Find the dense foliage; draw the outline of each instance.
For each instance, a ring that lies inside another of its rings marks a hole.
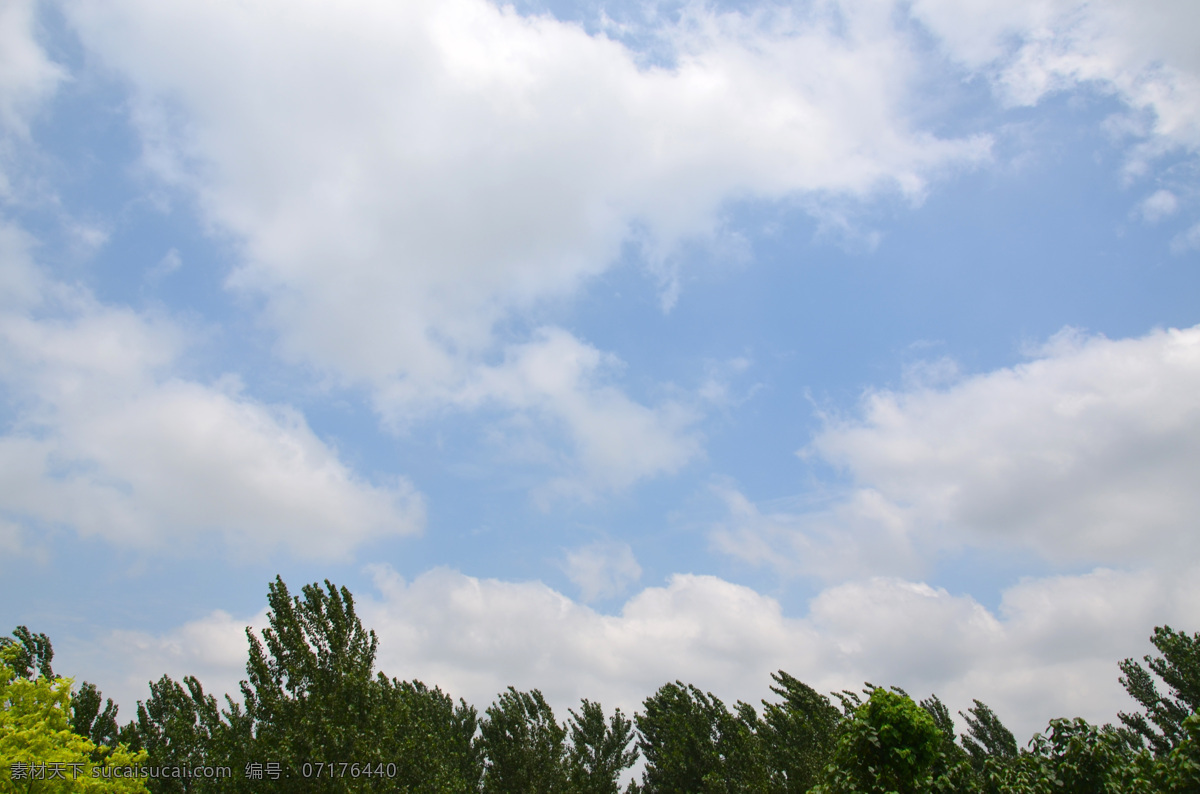
[[[1200,792],[1200,637],[1157,627],[1151,640],[1161,655],[1119,662],[1120,680],[1142,710],[1119,714],[1119,725],[1094,726],[1081,719],[1057,719],[1022,747],[993,710],[978,700],[960,717],[967,731],[959,735],[950,712],[935,695],[916,703],[904,690],[867,685],[863,692],[834,693],[839,704],[783,671],[773,674],[775,701],[727,706],[714,695],[678,681],[661,686],[632,718],[587,699],[561,723],[540,691],[505,690],[480,716],[474,707],[422,682],[394,680],[375,670],[376,636],[361,625],[350,592],[331,584],[306,586],[294,597],[279,578],[268,587],[269,625],[258,637],[247,628],[250,650],[240,701],[208,695],[195,677],[154,681],[134,720],[120,727],[116,707],[92,685],[54,676],[50,640],[22,626],[0,642],[0,792],[102,790],[167,792],[246,791],[347,792],[370,791],[574,794],[620,793],[673,794],[752,792],[766,794],[934,793],[1025,794]],[[27,771],[36,764],[66,764],[85,773],[72,780],[31,779]],[[92,771],[119,767],[149,770],[134,778],[105,777]]]
[[[103,746],[91,741],[87,733],[76,732],[72,718],[72,680],[54,676],[51,666],[53,650],[45,634],[33,634],[25,627],[19,627],[13,634],[16,639],[0,638],[0,792],[145,792],[145,788],[138,778],[112,777],[113,768],[127,769],[146,762],[146,753],[133,753],[124,745]],[[86,700],[96,693],[85,685],[80,691]]]

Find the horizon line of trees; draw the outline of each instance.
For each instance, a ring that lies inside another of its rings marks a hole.
[[[178,682],[165,675],[154,683],[130,723],[118,724],[116,705],[94,686],[54,675],[50,640],[22,626],[0,641],[0,792],[69,791],[228,792],[249,791],[328,792],[388,791],[489,794],[620,794],[620,779],[642,758],[641,778],[626,783],[626,794],[850,793],[1078,794],[1200,791],[1200,631],[1189,636],[1163,625],[1150,639],[1161,655],[1120,661],[1120,682],[1142,710],[1118,715],[1120,724],[1096,726],[1078,718],[1053,720],[1023,747],[989,706],[976,699],[962,717],[968,729],[959,735],[949,709],[934,695],[918,702],[898,687],[867,686],[860,692],[820,693],[782,670],[772,674],[775,702],[725,704],[711,693],[676,680],[659,688],[632,717],[586,699],[561,723],[539,690],[506,689],[484,712],[420,681],[401,681],[374,670],[377,636],[360,623],[349,589],[310,583],[295,597],[278,576],[268,587],[269,625],[258,637],[247,627],[250,650],[240,704],[226,693],[222,704],[191,675]],[[229,767],[228,778],[162,776],[162,770]],[[72,764],[64,779],[32,778],[29,764]],[[153,777],[109,778],[104,771],[130,766],[156,770]]]

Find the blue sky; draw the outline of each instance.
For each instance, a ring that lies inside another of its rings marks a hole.
[[[0,623],[49,633],[62,671],[96,682],[129,716],[151,677],[196,673],[215,691],[235,691],[245,661],[244,627],[264,625],[265,584],[278,573],[293,587],[327,578],[351,588],[380,637],[382,670],[439,685],[484,707],[503,686],[541,687],[561,709],[584,696],[631,710],[660,684],[680,677],[731,700],[766,696],[769,671],[782,668],[824,690],[888,681],[961,708],[983,698],[1025,738],[1055,715],[1112,720],[1125,701],[1115,661],[1145,652],[1153,625],[1200,626],[1195,474],[1200,468],[1200,61],[1189,35],[1200,22],[1194,3],[1053,0],[763,3],[410,3],[18,2],[0,10]]]

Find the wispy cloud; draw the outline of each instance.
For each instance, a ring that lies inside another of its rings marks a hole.
[[[1144,145],[1134,152],[1131,166],[1135,172],[1146,168],[1146,159],[1176,146],[1200,152],[1200,59],[1189,34],[1200,22],[1197,6],[1187,0],[1158,0],[1137,4],[1113,0],[1086,2],[1082,0],[983,0],[969,4],[945,0],[919,0],[912,5],[913,15],[937,34],[946,50],[973,72],[987,74],[1001,95],[1013,104],[1032,105],[1051,94],[1090,85],[1119,97],[1134,114],[1148,114],[1148,122],[1126,126],[1131,131],[1142,126]]]
[[[609,541],[594,543],[566,552],[564,567],[568,577],[580,590],[581,600],[586,603],[602,598],[612,598],[623,594],[641,578],[642,570],[628,543]]]
[[[32,0],[13,0],[0,7],[0,131],[24,137],[28,136],[31,116],[39,110],[42,103],[67,77],[66,70],[49,59],[36,40],[36,2]]]
[[[1165,189],[1160,189],[1143,200],[1139,206],[1140,215],[1148,223],[1156,223],[1172,215],[1177,211],[1179,204],[1178,199],[1174,193]]]

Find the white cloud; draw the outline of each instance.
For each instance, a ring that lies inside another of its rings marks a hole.
[[[935,691],[958,709],[975,697],[993,705],[1023,740],[1053,716],[1083,716],[1094,721],[1113,721],[1117,711],[1134,706],[1118,684],[1118,660],[1141,655],[1152,626],[1169,623],[1180,629],[1196,625],[1200,594],[1192,581],[1195,568],[1173,576],[1150,570],[1124,573],[1100,569],[1088,575],[1027,579],[1005,591],[998,614],[991,614],[968,596],[951,596],[945,591],[899,580],[848,583],[824,592],[813,603],[811,617],[826,635],[825,647],[833,651],[823,662],[834,669],[845,664],[863,676],[879,669],[918,692]]]
[[[623,489],[644,477],[673,472],[701,454],[700,438],[690,428],[698,417],[695,411],[675,400],[650,408],[635,402],[605,381],[604,375],[620,368],[620,360],[582,342],[561,329],[543,328],[536,332],[533,341],[508,348],[505,361],[497,366],[481,366],[461,391],[447,398],[460,405],[471,406],[492,403],[538,416],[544,423],[564,429],[572,454],[555,468],[568,471],[539,489],[537,496],[543,501],[562,495],[590,500],[598,493]]]
[[[564,567],[568,577],[580,590],[582,602],[588,603],[598,599],[619,596],[640,579],[642,571],[628,543],[610,542],[598,542],[569,551],[566,555]]]
[[[830,422],[803,453],[844,468],[854,481],[852,496],[833,511],[836,516],[865,500],[878,506],[877,531],[917,545],[995,544],[1033,548],[1054,560],[1120,564],[1136,559],[1164,563],[1195,561],[1198,550],[1190,527],[1200,508],[1193,475],[1200,465],[1200,329],[1158,330],[1139,338],[1117,340],[1066,333],[1057,336],[1029,363],[963,379],[949,387],[874,392],[864,400],[862,417]]]
[[[1171,243],[1171,249],[1173,253],[1179,255],[1194,251],[1200,250],[1200,223],[1197,223],[1175,237]]]
[[[1178,208],[1178,200],[1175,194],[1168,190],[1160,189],[1142,201],[1139,208],[1142,218],[1149,223],[1156,223],[1175,213]]]
[[[867,7],[847,18],[828,8],[808,14],[692,14],[664,35],[675,53],[673,65],[646,67],[622,44],[548,17],[525,17],[482,0],[318,4],[203,2],[158,3],[128,0],[104,5],[69,3],[69,14],[87,46],[132,82],[137,92],[134,116],[147,147],[147,161],[167,180],[196,192],[210,222],[244,241],[244,260],[228,281],[232,288],[262,297],[285,353],[372,388],[381,411],[393,419],[443,405],[485,382],[500,388],[493,401],[512,393],[511,377],[487,371],[487,361],[526,356],[546,339],[513,339],[497,330],[504,320],[539,303],[569,297],[614,261],[623,241],[636,240],[658,268],[682,241],[712,235],[721,204],[747,195],[777,199],[799,194],[869,197],[885,191],[916,197],[943,170],[987,158],[987,140],[943,140],[918,128],[906,117],[905,100],[917,67],[908,40],[894,34],[888,14]],[[596,477],[573,489],[583,494],[620,486],[607,459],[615,440],[594,438],[586,415],[602,408],[607,421],[664,432],[676,421],[608,389],[540,394],[547,415],[566,423],[579,446],[578,470]],[[670,441],[649,446],[658,461],[634,465],[625,481],[673,470],[692,441],[676,429]],[[515,411],[539,385],[532,382],[516,387]],[[624,444],[621,456],[636,456],[640,447]]]
[[[30,253],[34,243],[33,239],[23,230],[14,224],[0,221],[0,311],[12,308],[23,308],[35,304],[39,301],[44,286],[42,276],[36,267]]]
[[[180,269],[183,263],[182,258],[179,252],[176,248],[170,248],[158,263],[147,269],[146,276],[147,280],[156,281],[162,279]]]
[[[1090,84],[1117,95],[1134,110],[1152,115],[1150,132],[1155,140],[1147,153],[1152,154],[1163,145],[1200,149],[1200,60],[1192,33],[1200,24],[1200,7],[1190,0],[1007,0],[916,0],[912,7],[913,14],[939,36],[949,53],[972,71],[988,73],[1006,99],[1015,104],[1033,105],[1050,93]]]
[[[47,100],[66,77],[66,71],[50,60],[37,42],[36,1],[32,0],[10,0],[0,5],[0,202],[11,202],[19,199],[24,191],[21,177],[28,169],[28,148],[31,124]]]
[[[1150,571],[1121,573],[1102,569],[1086,575],[1026,580],[1006,590],[999,612],[993,614],[969,597],[903,579],[881,578],[847,582],[818,593],[805,617],[785,617],[777,601],[747,588],[708,576],[676,575],[663,587],[648,587],[627,601],[619,615],[602,615],[540,584],[478,579],[445,569],[430,570],[409,583],[384,566],[375,569],[376,593],[356,596],[359,615],[380,637],[378,667],[389,675],[434,684],[483,708],[506,686],[542,689],[561,716],[583,696],[631,713],[663,683],[679,679],[712,691],[727,702],[769,698],[770,672],[782,668],[826,693],[871,683],[902,686],[919,698],[935,692],[954,710],[967,708],[974,697],[988,702],[1023,741],[1055,716],[1081,716],[1099,722],[1115,720],[1117,711],[1135,707],[1118,683],[1118,660],[1148,652],[1151,627],[1167,623],[1186,630],[1200,620],[1200,595],[1194,568],[1169,577]],[[228,688],[244,674],[246,623],[263,626],[263,613],[243,622],[216,613],[161,636],[115,634],[111,641],[139,648],[139,680],[206,670],[208,688]],[[108,692],[119,675],[86,673]],[[126,689],[122,703],[129,707],[143,689]]]
[[[768,566],[786,577],[809,576],[828,581],[839,581],[868,573],[875,574],[918,576],[924,572],[925,563],[912,545],[909,512],[870,488],[859,489],[848,496],[806,511],[774,510],[765,513],[729,482],[716,482],[711,489],[725,506],[725,515],[711,526],[710,539],[712,549],[755,565]]]
[[[24,137],[28,135],[31,116],[65,77],[65,71],[47,58],[35,39],[35,1],[31,0],[9,0],[0,7],[0,126],[4,131]]]
[[[292,407],[262,404],[242,394],[235,378],[227,377],[211,386],[175,377],[172,371],[185,344],[183,332],[167,320],[98,304],[87,292],[42,280],[27,256],[27,240],[9,228],[0,237],[0,283],[13,285],[17,300],[0,309],[0,382],[17,418],[0,440],[0,505],[7,517],[30,526],[50,524],[142,548],[186,547],[214,536],[225,538],[235,550],[257,553],[280,546],[302,556],[344,557],[371,537],[419,531],[423,520],[422,498],[402,478],[383,486],[368,483],[347,468]]]

